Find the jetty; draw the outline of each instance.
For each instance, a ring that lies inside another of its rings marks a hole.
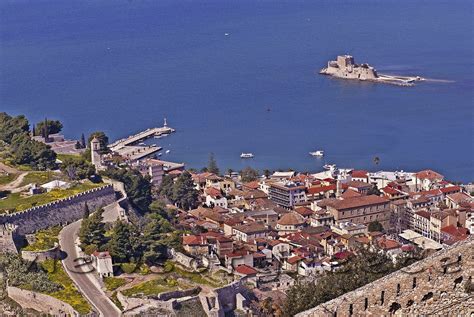
[[[159,137],[171,134],[176,130],[168,126],[165,117],[164,121],[164,125],[161,127],[149,128],[145,130],[125,138],[116,141],[108,145],[109,149],[132,161],[141,159],[149,156],[161,150],[163,148],[155,145],[140,145],[140,143],[150,138],[155,137]]]

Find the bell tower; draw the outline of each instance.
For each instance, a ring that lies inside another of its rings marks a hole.
[[[99,170],[101,167],[101,158],[100,149],[101,149],[100,145],[100,141],[95,137],[91,140],[90,148],[91,146],[91,160],[92,164],[96,167],[96,170]]]

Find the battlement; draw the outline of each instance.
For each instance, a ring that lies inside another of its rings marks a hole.
[[[355,316],[365,315],[386,316],[394,314],[399,315],[436,315],[469,316],[474,310],[474,295],[465,291],[465,284],[471,282],[474,271],[474,237],[471,236],[468,240],[462,241],[411,265],[339,297],[296,315],[297,317]]]
[[[16,225],[18,234],[26,234],[55,225],[61,225],[76,221],[82,217],[84,213],[84,208],[86,203],[91,210],[95,210],[115,202],[115,192],[112,184],[107,185],[82,192],[69,197],[14,213],[0,215],[0,224],[4,224],[10,227]]]

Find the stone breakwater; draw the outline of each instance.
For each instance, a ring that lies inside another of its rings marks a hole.
[[[474,312],[474,294],[466,291],[466,283],[472,283],[472,276],[474,272],[474,236],[438,252],[427,258],[348,293],[296,315],[298,317],[359,316],[363,315],[380,316],[390,316],[394,315],[407,316],[432,315],[453,316],[471,316]]]
[[[84,208],[86,203],[91,211],[101,208],[112,203],[116,200],[115,193],[112,185],[107,185],[96,188],[59,200],[43,205],[34,207],[18,212],[10,214],[0,214],[0,224],[13,224],[18,226],[17,233],[22,235],[32,233],[45,228],[56,225],[62,225],[76,221],[82,218],[84,214]]]

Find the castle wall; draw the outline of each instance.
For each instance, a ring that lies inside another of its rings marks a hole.
[[[8,223],[18,225],[17,233],[22,235],[36,232],[37,230],[44,229],[51,226],[57,225],[61,225],[79,220],[83,217],[85,202],[91,211],[101,208],[114,202],[115,200],[115,193],[112,185],[106,185],[99,188],[95,188],[64,199],[59,200],[43,205],[30,208],[26,210],[11,214],[0,214],[0,224]]]
[[[387,316],[394,315],[407,316],[437,314],[453,316],[468,316],[474,312],[474,294],[466,292],[464,288],[467,281],[471,280],[474,272],[474,240],[472,236],[469,240],[463,241],[414,264],[330,301],[296,315],[298,317],[343,316]]]
[[[59,245],[47,250],[37,251],[21,251],[21,257],[26,260],[33,262],[34,261],[40,261],[40,262],[44,261],[48,259],[60,259],[61,255],[61,251]]]
[[[8,296],[23,307],[33,309],[42,313],[46,313],[55,316],[81,316],[73,307],[66,303],[50,296],[43,294],[14,287],[10,286],[7,288]]]

